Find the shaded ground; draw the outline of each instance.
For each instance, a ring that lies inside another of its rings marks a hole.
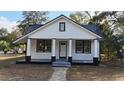
[[[75,80],[84,81],[82,80],[86,81],[90,81],[94,80],[99,81],[100,79],[100,81],[102,80],[107,81],[120,80],[124,80],[124,68],[122,65],[121,67],[114,65],[106,64],[108,65],[104,64],[100,64],[100,66],[80,65],[72,65],[72,67],[67,70],[67,80],[77,81]]]
[[[23,54],[0,54],[0,62],[8,62],[17,60],[24,59],[25,55]]]
[[[52,76],[53,72],[54,72],[52,67],[51,64],[11,64],[16,60],[23,59],[24,57],[24,55],[0,55],[0,80],[3,80],[8,81],[6,80],[15,81],[37,81],[50,80],[50,79]],[[114,62],[105,62],[101,64],[100,65],[100,66],[82,65],[72,65],[67,71],[66,76],[67,80],[75,80],[73,81],[80,80],[90,81],[97,80],[106,80],[104,81],[113,80],[124,80],[124,63],[116,61]],[[57,75],[54,75],[58,80],[57,73]]]
[[[53,71],[51,64],[15,64],[15,61],[22,59],[24,59],[24,55],[23,54],[19,55],[21,54],[0,54],[0,80],[4,80],[7,81],[7,80],[14,81],[40,81],[49,80],[51,78]]]
[[[9,80],[16,81],[20,80],[24,81],[22,80],[29,81],[36,81],[49,80],[52,75],[53,71],[53,70],[51,66],[52,65],[44,64],[13,64],[11,65],[7,65],[1,68],[0,69],[0,80]]]

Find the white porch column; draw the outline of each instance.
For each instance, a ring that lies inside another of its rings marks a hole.
[[[69,53],[68,58],[68,62],[72,62],[72,40],[70,38],[69,43]]]
[[[26,57],[25,58],[26,62],[31,62],[31,39],[28,38],[27,41],[27,48],[25,49],[27,49],[26,53]]]
[[[94,40],[94,57],[98,57],[98,41],[96,40]]]
[[[69,40],[69,57],[72,57],[72,40]]]
[[[56,39],[52,39],[52,55],[51,60],[52,62],[56,60],[55,50],[56,46]]]
[[[31,56],[31,39],[28,38],[27,41],[27,56]]]
[[[96,65],[100,64],[99,63],[99,41],[98,40],[94,40],[94,54],[93,63]]]
[[[52,42],[52,56],[55,56],[55,48],[56,44],[54,43],[56,43],[56,39],[53,39]]]

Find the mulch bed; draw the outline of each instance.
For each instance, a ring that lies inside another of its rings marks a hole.
[[[44,81],[49,80],[53,72],[52,66],[49,64],[10,64],[12,65],[5,66],[1,68],[0,69],[0,80],[9,81]]]

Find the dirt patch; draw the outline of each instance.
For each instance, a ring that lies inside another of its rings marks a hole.
[[[95,81],[93,80],[98,81],[107,81],[120,80],[124,80],[124,68],[119,67],[105,66],[90,66],[86,65],[88,66],[84,65],[73,65],[72,67],[67,70],[67,80],[76,81]]]
[[[7,80],[14,81],[38,81],[49,80],[52,75],[53,71],[52,66],[48,64],[12,64],[8,66],[3,68],[0,68],[0,80],[9,81]]]

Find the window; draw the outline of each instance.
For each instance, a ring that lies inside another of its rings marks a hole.
[[[36,51],[39,52],[51,52],[51,40],[44,40],[38,39],[37,42],[37,47]]]
[[[59,31],[64,32],[65,30],[65,22],[60,22],[59,25]]]
[[[76,47],[75,45],[76,49],[76,53],[91,53],[91,41],[89,40],[76,40]]]
[[[91,53],[91,41],[89,40],[84,40],[84,53]]]
[[[83,41],[81,40],[76,40],[76,53],[83,53]]]

